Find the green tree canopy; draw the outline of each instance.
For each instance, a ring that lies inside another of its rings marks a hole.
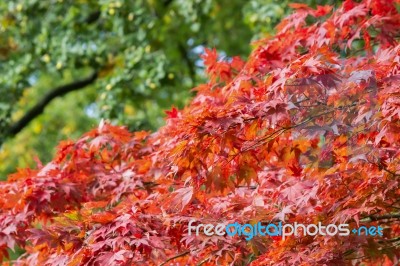
[[[217,47],[222,54],[248,56],[249,48],[248,43],[253,39],[272,32],[274,26],[284,14],[290,12],[287,6],[288,1],[258,0],[245,1],[237,0],[158,0],[100,0],[13,0],[0,3],[0,110],[0,144],[6,143],[0,152],[0,173],[4,175],[19,166],[32,162],[32,153],[37,153],[42,160],[49,160],[57,141],[78,135],[92,127],[102,118],[127,125],[131,130],[142,129],[155,129],[163,123],[163,111],[173,104],[181,108],[190,96],[190,89],[203,80],[203,72],[199,57],[205,47]],[[314,1],[306,1],[313,5],[318,4]],[[57,102],[53,99],[62,96]]]

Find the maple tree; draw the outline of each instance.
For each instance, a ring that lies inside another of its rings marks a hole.
[[[130,132],[123,127],[114,126],[104,122],[78,140],[61,142],[56,157],[44,167],[39,161],[37,169],[22,169],[0,184],[0,254],[4,260],[15,246],[23,247],[27,252],[13,263],[17,265],[162,265],[177,264],[228,265],[397,265],[400,259],[400,153],[399,149],[400,87],[400,46],[398,42],[400,28],[399,1],[364,0],[360,2],[346,1],[336,10],[327,5],[312,9],[302,4],[292,4],[296,11],[281,22],[276,35],[256,42],[256,46],[246,63],[236,56],[230,60],[220,60],[215,50],[207,50],[203,57],[210,81],[195,88],[197,94],[188,106],[181,110],[174,108],[167,112],[167,125],[154,132]],[[244,236],[188,235],[188,222],[193,219],[204,224],[275,222],[314,224],[347,223],[354,227],[376,225],[383,227],[383,237],[365,235],[327,236],[255,237],[247,242]]]

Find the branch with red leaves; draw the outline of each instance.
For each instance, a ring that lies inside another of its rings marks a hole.
[[[277,35],[258,41],[246,63],[235,56],[231,61],[220,59],[216,50],[207,50],[203,57],[209,81],[194,89],[197,94],[185,108],[167,110],[166,125],[153,133],[135,132],[104,122],[77,140],[61,142],[54,160],[44,166],[39,163],[37,169],[23,169],[10,176],[7,182],[0,182],[0,261],[8,256],[8,250],[18,245],[26,250],[25,254],[13,263],[23,265],[116,265],[120,264],[155,265],[181,264],[186,265],[326,265],[395,265],[400,261],[398,200],[400,196],[399,164],[400,160],[400,77],[400,18],[394,1],[366,0],[354,2],[346,0],[338,10],[324,5],[313,9],[303,4],[293,4],[295,11],[277,26]],[[187,233],[190,220],[203,224],[254,224],[259,223],[336,224],[345,223],[352,227],[379,225],[384,228],[384,238],[368,235],[331,236],[294,234],[283,239],[279,236],[254,236],[248,241],[245,235],[226,236]],[[358,53],[360,45],[367,53]],[[316,21],[309,26],[309,17]]]

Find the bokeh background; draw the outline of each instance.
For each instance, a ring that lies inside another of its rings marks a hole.
[[[46,163],[51,159],[60,140],[76,138],[97,125],[102,118],[110,120],[115,124],[126,125],[131,130],[155,130],[164,123],[164,110],[170,109],[171,105],[181,108],[189,101],[192,95],[191,88],[206,82],[200,57],[205,47],[214,48],[223,56],[227,58],[238,55],[246,59],[251,50],[251,41],[274,34],[274,28],[280,19],[291,12],[288,0],[121,0],[7,0],[0,3],[0,179],[4,179],[17,168],[34,167],[38,160]],[[324,4],[339,5],[339,1],[306,0],[301,2],[315,7]]]

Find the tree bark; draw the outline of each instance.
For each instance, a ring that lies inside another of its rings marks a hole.
[[[7,137],[16,135],[24,128],[34,119],[42,113],[47,105],[54,99],[61,96],[73,91],[82,89],[91,84],[96,80],[98,76],[97,72],[95,72],[86,78],[81,80],[75,81],[71,83],[55,88],[50,91],[33,107],[19,120],[15,124],[11,125],[7,133]]]

